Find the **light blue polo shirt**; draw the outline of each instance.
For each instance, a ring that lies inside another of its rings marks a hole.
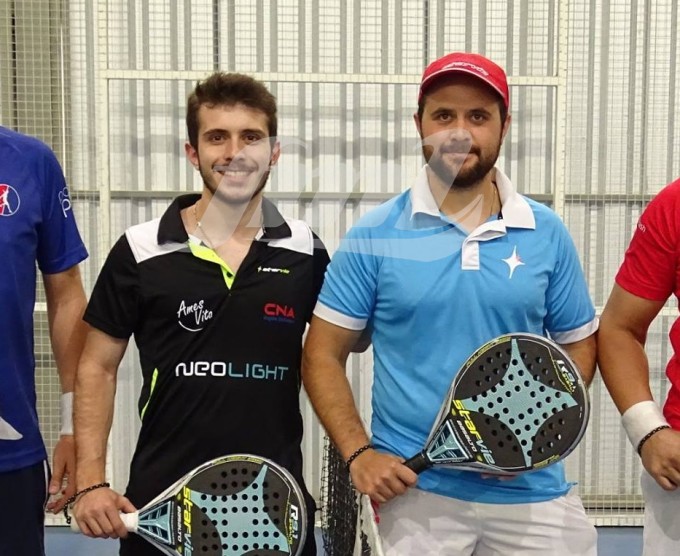
[[[368,213],[348,233],[330,262],[315,311],[318,317],[349,330],[371,328],[374,357],[374,381],[372,395],[372,441],[378,449],[408,458],[421,451],[455,374],[470,354],[489,339],[511,332],[527,332],[551,337],[561,344],[582,340],[595,332],[598,325],[575,247],[563,223],[552,210],[517,193],[509,179],[497,168],[496,181],[502,205],[502,218],[493,217],[471,232],[461,229],[440,212],[430,190],[424,167],[412,188]],[[420,474],[418,488],[454,498],[489,503],[523,503],[547,500],[565,494],[570,488],[561,463],[505,481],[482,479],[478,473],[436,468]]]

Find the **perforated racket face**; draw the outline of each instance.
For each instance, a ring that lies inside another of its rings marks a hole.
[[[170,543],[158,537],[153,527],[158,521],[158,514],[168,502],[159,503],[153,508],[140,512],[140,528],[146,535],[171,546],[181,555],[232,556],[277,556],[298,554],[305,540],[306,512],[301,491],[288,472],[269,461],[254,457],[233,456],[199,471],[176,493],[172,502],[176,511],[162,511],[177,522],[175,537]]]
[[[504,472],[519,472],[537,468],[556,462],[572,451],[584,433],[588,416],[588,400],[586,391],[578,371],[565,352],[544,338],[526,334],[498,338],[487,344],[471,357],[455,379],[451,394],[450,413],[434,439],[441,446],[455,434],[468,453],[468,460]]]

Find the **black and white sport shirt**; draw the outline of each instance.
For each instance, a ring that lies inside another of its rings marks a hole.
[[[231,453],[252,453],[268,457],[289,469],[302,485],[302,420],[299,408],[300,371],[302,335],[311,316],[329,259],[324,245],[304,222],[284,218],[269,200],[263,200],[263,229],[234,276],[213,250],[189,238],[181,220],[180,210],[196,202],[198,195],[185,195],[176,199],[161,218],[129,228],[111,250],[95,286],[84,320],[112,337],[127,338],[133,335],[139,350],[143,381],[139,405],[142,426],[132,464],[127,495],[138,508],[187,472],[208,459]]]

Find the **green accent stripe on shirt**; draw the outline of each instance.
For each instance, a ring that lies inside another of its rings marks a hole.
[[[221,269],[224,280],[228,288],[231,289],[235,278],[235,273],[230,268],[225,261],[220,258],[215,251],[204,245],[189,241],[189,247],[193,255],[196,257],[219,265]]]
[[[143,419],[154,391],[157,380],[158,374],[158,369],[156,368],[153,373],[152,378],[149,396],[146,403],[142,409],[140,416],[143,421]]]

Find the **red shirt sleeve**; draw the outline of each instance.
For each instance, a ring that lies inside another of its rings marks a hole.
[[[666,187],[652,200],[640,217],[637,227],[616,278],[616,283],[625,290],[641,298],[658,301],[666,300],[671,294],[676,293],[678,280],[679,244],[678,230],[680,215],[680,179]]]

